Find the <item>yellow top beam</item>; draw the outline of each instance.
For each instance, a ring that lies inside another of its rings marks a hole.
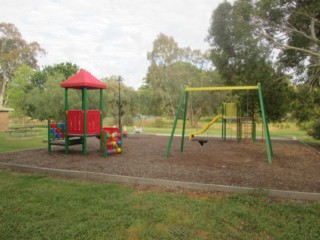
[[[189,91],[216,91],[233,90],[254,90],[258,89],[258,86],[217,86],[215,87],[187,87],[186,86],[185,91],[191,92]]]

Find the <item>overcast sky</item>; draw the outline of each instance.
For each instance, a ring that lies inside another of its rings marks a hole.
[[[212,11],[224,0],[0,0],[0,22],[13,23],[20,31],[24,39],[28,42],[36,41],[46,50],[47,55],[39,59],[39,65],[42,66],[68,62],[74,63],[90,72],[98,78],[114,75],[120,75],[125,79],[125,84],[137,88],[141,85],[148,69],[147,52],[152,50],[152,43],[161,32],[173,37],[180,47],[188,47],[204,50],[208,49],[208,43],[204,40],[207,35]]]

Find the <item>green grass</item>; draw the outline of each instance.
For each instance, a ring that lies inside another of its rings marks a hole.
[[[43,175],[20,174],[1,171],[0,176],[0,233],[1,239],[160,239],[303,239],[318,239],[320,235],[320,202],[311,203],[292,201],[274,201],[261,195],[227,195],[186,193],[182,194],[151,190],[141,190],[131,187],[126,187],[113,184],[107,184],[50,178]]]
[[[0,143],[1,141],[0,148],[0,152],[6,152],[23,150],[30,149],[46,147],[48,145],[42,141],[47,138],[47,132],[46,128],[35,128],[40,131],[38,136],[22,137],[15,133],[11,133],[11,137],[8,132],[0,132]]]

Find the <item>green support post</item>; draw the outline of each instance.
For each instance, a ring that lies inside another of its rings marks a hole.
[[[272,156],[273,154],[271,141],[269,132],[267,120],[264,106],[262,90],[261,85],[262,84],[258,83],[258,88],[260,104],[261,112],[264,128],[264,132],[266,139],[265,144],[266,142],[266,147],[267,153],[268,163],[272,164]]]
[[[65,88],[65,153],[67,156],[68,152],[69,143],[68,128],[68,88]]]
[[[267,130],[267,132],[269,144],[271,152],[271,156],[273,156],[273,147],[272,147],[270,134],[268,124],[268,120],[266,116]]]
[[[123,150],[123,143],[122,130],[122,123],[120,126],[120,135],[121,147],[120,145],[121,150],[120,154],[122,154]]]
[[[107,148],[108,134],[109,133],[105,132],[104,132],[102,137],[101,135],[101,139],[103,139],[103,156],[107,158],[108,154],[107,153]]]
[[[221,127],[221,137],[223,141],[224,139],[224,116],[225,118],[224,113],[224,105],[222,102],[221,111],[223,118],[222,116]]]
[[[256,122],[257,121],[253,120],[253,125],[252,136],[253,142],[256,142]]]
[[[103,120],[103,92],[101,88],[100,91],[100,152],[102,149],[102,136]]]
[[[237,102],[237,141],[239,144],[242,140],[242,125],[241,116],[239,104]]]
[[[83,119],[83,125],[84,123],[83,130],[83,143],[82,147],[83,153],[85,156],[87,153],[87,88],[83,88],[82,91],[82,101]]]
[[[186,120],[187,112],[188,98],[189,94],[187,91],[185,94],[185,99],[184,114],[183,121],[182,132],[181,147],[181,152],[183,152],[184,148],[184,140],[185,132]]]
[[[48,122],[48,152],[51,153],[51,120],[49,117]]]
[[[178,110],[177,110],[175,118],[174,123],[171,134],[166,151],[165,156],[166,157],[168,157],[171,147],[175,131],[178,119],[180,114],[181,108],[184,98],[186,94],[186,92],[184,88],[182,92],[182,94],[181,92],[179,103]]]
[[[227,124],[227,121],[224,117],[223,122],[223,141],[226,141],[226,132],[227,126],[226,128]]]
[[[242,129],[243,125],[242,127],[242,122],[240,118],[237,118],[238,126],[238,136],[237,140],[239,144],[242,140]]]

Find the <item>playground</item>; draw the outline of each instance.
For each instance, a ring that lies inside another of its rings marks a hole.
[[[320,166],[320,157],[317,151],[297,141],[284,140],[275,140],[271,141],[267,118],[265,113],[261,86],[245,86],[194,88],[186,87],[181,95],[178,109],[170,136],[159,136],[134,133],[123,138],[125,132],[122,132],[120,119],[118,127],[106,127],[102,125],[103,89],[108,87],[85,70],[81,71],[60,84],[65,92],[65,116],[63,122],[48,118],[47,149],[41,149],[0,154],[0,162],[30,166],[127,176],[168,180],[197,183],[214,184],[232,186],[320,193],[320,178],[318,170]],[[223,103],[221,114],[216,115],[203,129],[191,133],[188,138],[185,134],[186,117],[189,93],[195,91],[229,91],[231,90],[244,91],[252,90],[258,92],[263,126],[263,141],[256,139],[256,124],[254,116],[242,118],[236,103]],[[82,109],[69,109],[68,90],[82,91]],[[88,109],[87,102],[87,90],[99,90],[100,100],[98,109]],[[203,135],[209,127],[220,119],[222,124],[222,136],[214,138]],[[184,114],[182,128],[182,137],[175,136],[175,132],[180,111],[184,106]],[[236,138],[226,137],[227,125],[234,121],[236,125]]]
[[[69,147],[69,154],[65,155],[64,149],[57,146],[52,146],[52,152],[48,153],[47,149],[41,149],[0,154],[0,162],[5,163],[60,169],[104,173],[118,175],[171,180],[200,183],[220,184],[225,185],[308,192],[320,192],[320,178],[319,174],[320,164],[320,157],[318,153],[297,141],[281,141],[273,140],[274,157],[272,165],[267,162],[265,143],[259,141],[242,143],[232,140],[223,141],[219,138],[210,140],[203,146],[186,138],[184,152],[180,153],[180,145],[181,137],[174,137],[171,150],[168,159],[164,156],[169,136],[162,136],[135,134],[123,139],[124,145],[124,150],[122,154],[118,154],[105,158],[99,150],[99,140],[95,138],[88,138],[88,155],[82,155],[81,144]]]

